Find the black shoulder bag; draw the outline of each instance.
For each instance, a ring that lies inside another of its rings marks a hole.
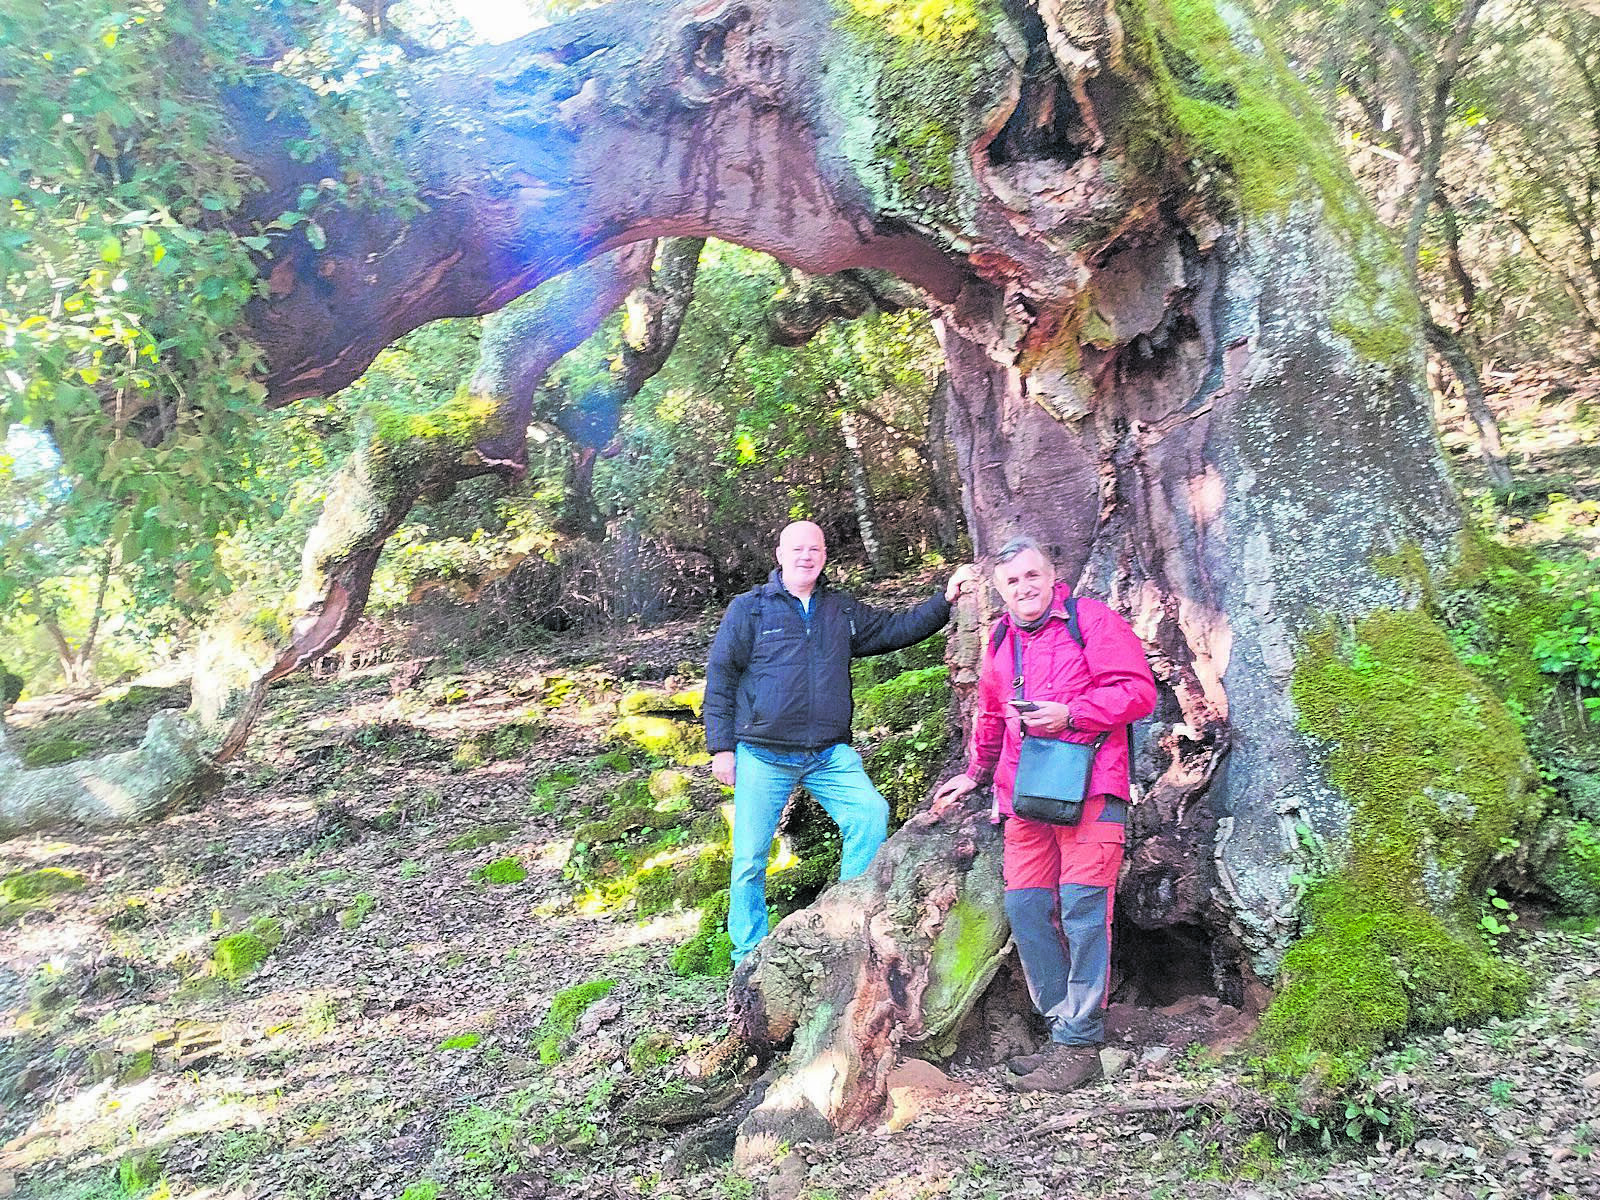
[[[1102,733],[1091,743],[1068,742],[1046,737],[1029,736],[1024,725],[1013,797],[1013,812],[1026,819],[1057,825],[1076,826],[1081,819],[1095,757],[1110,734]],[[1013,626],[1014,696],[1025,700],[1021,635]],[[1084,645],[1077,619],[1076,596],[1067,600],[1070,633],[1080,646]]]

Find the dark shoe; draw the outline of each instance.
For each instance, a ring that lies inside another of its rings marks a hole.
[[[1053,1048],[1057,1053],[1068,1048],[1056,1043],[1048,1041],[1036,1052],[1016,1055],[1006,1060],[1005,1068],[1016,1075],[1026,1075],[1044,1065],[1049,1059]]]
[[[1005,1066],[1011,1072],[1019,1076],[1029,1074],[1061,1056],[1069,1056],[1084,1047],[1080,1044],[1070,1045],[1047,1040],[1038,1050],[1032,1053],[1016,1055],[1007,1060]]]
[[[1065,1046],[1055,1045],[1042,1052],[1045,1061],[1016,1080],[1013,1085],[1017,1091],[1032,1091],[1062,1093],[1069,1092],[1101,1078],[1103,1074],[1097,1046]]]

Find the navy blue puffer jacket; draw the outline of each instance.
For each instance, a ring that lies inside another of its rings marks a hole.
[[[817,750],[848,741],[853,711],[849,659],[890,652],[914,644],[944,626],[951,610],[942,590],[919,606],[899,612],[876,608],[820,581],[812,595],[809,614],[782,585],[780,572],[774,569],[768,582],[734,598],[725,615],[710,652],[703,713],[710,752],[732,751],[739,740],[785,749]]]

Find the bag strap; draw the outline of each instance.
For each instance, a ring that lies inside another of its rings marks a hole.
[[[1015,630],[1012,637],[1014,674],[1012,683],[1015,699],[1024,700],[1025,682],[1023,672],[1022,653],[1023,655],[1021,633]],[[1076,597],[1068,599],[1069,632],[1082,648],[1084,643],[1077,625]],[[1096,752],[1110,736],[1108,732],[1097,735],[1091,744]],[[1023,737],[1029,736],[1025,723],[1022,727]],[[1131,759],[1131,730],[1130,732],[1130,763]]]

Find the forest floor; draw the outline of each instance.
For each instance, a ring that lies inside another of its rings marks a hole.
[[[251,745],[215,798],[148,829],[0,842],[0,882],[48,868],[61,891],[45,896],[0,890],[0,1193],[24,1200],[324,1200],[445,1200],[632,1197],[810,1200],[1013,1197],[1600,1197],[1600,936],[1589,922],[1552,923],[1531,910],[1499,949],[1534,979],[1528,1008],[1515,1019],[1422,1035],[1371,1063],[1339,1119],[1318,1124],[1252,1086],[1246,1017],[1205,994],[1114,1011],[1113,1076],[1072,1096],[1019,1095],[982,1055],[958,1055],[880,1124],[790,1152],[766,1169],[741,1172],[698,1155],[694,1133],[644,1124],[645,1101],[693,1089],[692,1065],[724,1032],[725,977],[679,974],[673,952],[696,934],[698,913],[660,904],[652,870],[686,870],[721,839],[723,793],[693,761],[693,723],[679,689],[693,683],[716,620],[713,615],[654,628],[534,642],[514,652],[443,655],[422,671],[382,662],[277,687]],[[1517,462],[1534,493],[1502,525],[1512,537],[1547,541],[1593,537],[1600,485],[1589,407],[1568,396],[1573,441]],[[10,714],[19,744],[78,737],[105,749],[138,733],[156,695],[120,707],[27,700]],[[620,703],[668,724],[616,728]],[[224,943],[245,959],[231,981]]]

